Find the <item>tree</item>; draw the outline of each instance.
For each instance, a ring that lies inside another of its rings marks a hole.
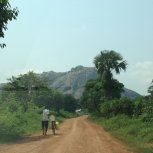
[[[59,113],[60,111],[63,107],[63,103],[64,99],[63,95],[59,92],[58,93],[55,89],[54,92],[53,103],[53,107],[55,111]]]
[[[29,95],[33,92],[31,91],[46,89],[47,87],[47,83],[35,73],[32,71],[30,71],[26,74],[21,74],[17,77],[11,76],[13,77],[7,80],[9,81],[4,88],[5,90],[9,90],[13,91],[11,90],[18,91],[27,91],[27,92]]]
[[[121,70],[126,70],[127,64],[128,63],[124,60],[123,60],[122,56],[118,53],[112,50],[111,51],[105,50],[103,51],[101,51],[100,54],[95,57],[94,60],[95,67],[96,67],[98,72],[100,75],[101,81],[104,87],[104,97],[107,99],[111,99],[113,96],[113,82],[114,84],[113,75],[113,71],[114,69],[116,73],[119,74]]]
[[[100,112],[100,100],[103,95],[103,92],[102,85],[99,79],[95,80],[91,80],[87,81],[86,86],[85,84],[85,89],[82,96],[81,101],[82,106],[88,109],[89,112]]]
[[[134,102],[131,100],[127,98],[124,98],[120,99],[114,99],[107,101],[103,102],[101,105],[101,112],[102,116],[106,117],[110,117],[115,116],[118,114],[124,114],[130,116],[132,116],[134,111]]]
[[[77,100],[70,94],[68,94],[64,96],[64,109],[65,111],[74,112],[76,110],[77,104]]]
[[[82,96],[81,101],[82,106],[88,109],[89,112],[94,112],[99,113],[100,111],[100,107],[101,103],[103,103],[105,101],[104,96],[105,92],[104,91],[104,85],[101,81],[101,79],[96,79],[98,80],[90,80],[86,83],[85,88],[85,89]],[[112,98],[120,98],[121,96],[121,92],[123,92],[123,89],[124,85],[115,79],[112,79]]]
[[[19,12],[17,8],[14,8],[12,9],[10,4],[8,0],[0,0],[0,39],[1,37],[4,38],[4,31],[8,30],[7,29],[7,27],[8,21],[12,21],[13,19],[17,19],[18,14]],[[2,48],[3,48],[7,45],[5,43],[1,43],[0,46]]]
[[[151,84],[148,89],[148,93],[150,94],[150,97],[153,101],[153,79],[151,83]]]
[[[8,79],[9,81],[3,88],[4,92],[5,90],[6,92],[3,97],[8,97],[6,96],[13,92],[14,93],[15,93],[17,99],[21,102],[22,102],[23,110],[26,111],[27,111],[28,107],[28,103],[34,98],[32,97],[39,95],[39,96],[43,94],[41,93],[45,91],[48,93],[49,91],[47,85],[47,83],[45,81],[32,71],[31,71],[26,74],[22,74],[17,77],[12,76],[12,78]]]

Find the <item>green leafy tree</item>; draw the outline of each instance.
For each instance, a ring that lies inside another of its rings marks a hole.
[[[100,75],[101,80],[104,87],[104,97],[107,99],[111,99],[113,96],[113,82],[114,84],[113,77],[113,71],[114,71],[118,74],[119,74],[121,70],[126,70],[127,64],[128,63],[124,60],[123,60],[122,56],[118,53],[112,50],[111,51],[105,50],[103,51],[101,51],[100,54],[95,57],[94,60],[95,67],[96,67],[98,72]]]
[[[150,95],[151,100],[153,100],[153,79],[149,88],[148,87],[148,92]]]
[[[26,92],[30,95],[33,91],[38,90],[47,89],[47,83],[45,81],[32,71],[30,71],[26,74],[23,74],[22,76],[22,74],[17,77],[12,76],[12,78],[8,79],[9,83],[7,83],[5,87],[4,88],[4,89],[9,91],[9,90],[13,91],[11,90],[18,91],[28,91]]]
[[[101,112],[104,117],[110,117],[120,114],[124,114],[130,116],[132,116],[134,111],[134,102],[132,100],[125,98],[121,99],[115,99],[107,101],[105,101],[102,103],[101,104]]]
[[[41,107],[46,106],[48,108],[53,108],[54,98],[53,92],[52,89],[45,89],[47,90],[42,90],[36,91],[34,95],[33,96],[32,101],[36,106]]]
[[[83,95],[81,99],[81,104],[91,112],[95,112],[100,113],[100,106],[103,101],[105,101],[104,96],[105,92],[104,91],[104,85],[101,81],[101,79],[96,79],[98,80],[89,80],[86,84],[85,89],[83,93]],[[124,85],[115,79],[112,79],[112,98],[120,98],[121,96],[121,92],[123,92],[123,87]]]
[[[114,99],[118,99],[121,97],[121,93],[124,92],[124,85],[117,80],[113,78],[113,71],[115,71],[118,75],[122,69],[125,70],[126,70],[127,65],[126,61],[123,60],[122,56],[118,53],[114,51],[110,51],[104,50],[106,51],[101,51],[101,53],[94,58],[94,63],[96,68],[99,75],[99,78],[96,80],[90,80],[86,83],[84,92],[83,93],[81,100],[81,105],[86,108],[87,108],[89,112],[100,113],[101,113],[102,109],[101,108],[102,103],[108,102]],[[106,103],[105,106],[107,106]]]
[[[12,9],[10,4],[8,0],[0,0],[0,38],[4,38],[4,31],[8,30],[7,29],[7,27],[8,21],[12,21],[13,19],[17,19],[18,14],[19,12],[17,8],[14,8]],[[1,43],[0,46],[2,48],[3,48],[7,45],[5,43]]]
[[[149,95],[145,97],[145,103],[143,107],[143,113],[142,117],[143,115],[143,120],[149,122],[153,122],[153,79],[150,86],[149,85],[148,91]]]
[[[86,86],[85,84],[85,89],[82,96],[81,101],[81,103],[83,107],[88,109],[90,113],[91,112],[100,112],[100,100],[103,95],[103,91],[101,83],[99,79],[95,80],[91,80],[87,81]]]
[[[54,110],[58,112],[58,114],[63,107],[64,96],[60,93],[56,91],[54,91],[53,104],[53,106]]]
[[[77,100],[70,94],[68,94],[64,96],[64,109],[65,111],[74,112],[76,110],[77,106]]]
[[[48,88],[46,82],[42,79],[36,74],[32,71],[31,71],[26,74],[20,75],[18,76],[20,77],[16,77],[12,76],[12,78],[8,79],[9,82],[5,85],[3,89],[4,91],[3,97],[5,98],[9,94],[13,92],[15,93],[17,99],[22,103],[23,109],[25,111],[27,111],[28,107],[28,103],[30,103],[32,101],[33,97],[39,94],[40,95],[41,95],[40,92],[48,90]]]

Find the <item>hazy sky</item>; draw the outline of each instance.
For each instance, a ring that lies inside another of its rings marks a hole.
[[[45,71],[52,71],[61,72],[68,71],[73,67],[80,65],[90,67],[94,66],[93,61],[94,57],[102,50],[114,50],[120,53],[128,63],[128,67],[126,72],[121,72],[121,76],[116,76],[120,82],[124,83],[125,87],[144,95],[147,94],[147,90],[153,77],[153,0],[47,0],[43,1],[37,0],[12,0],[10,2],[13,7],[17,6],[20,12],[17,20],[8,23],[8,29],[5,33],[5,39],[0,39],[0,42],[4,42],[8,45],[4,50],[0,49],[0,83],[4,82],[13,75],[16,76],[21,73],[25,73],[30,70],[32,70],[39,73]]]

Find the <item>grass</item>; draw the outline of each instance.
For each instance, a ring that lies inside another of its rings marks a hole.
[[[41,125],[42,111],[38,109],[34,110],[30,110],[26,112],[14,112],[16,113],[5,112],[3,116],[1,113],[0,118],[0,143],[9,143],[17,141],[23,138],[24,138],[25,135],[27,135],[31,134],[36,131],[40,131],[41,129]],[[71,118],[76,116],[76,114],[68,112],[62,111],[60,113],[56,113],[55,111],[56,120],[60,123],[62,122],[67,118]]]

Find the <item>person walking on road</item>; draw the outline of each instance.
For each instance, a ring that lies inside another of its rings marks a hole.
[[[48,126],[49,118],[49,110],[45,107],[43,111],[42,118],[42,127],[43,135],[47,135]]]

